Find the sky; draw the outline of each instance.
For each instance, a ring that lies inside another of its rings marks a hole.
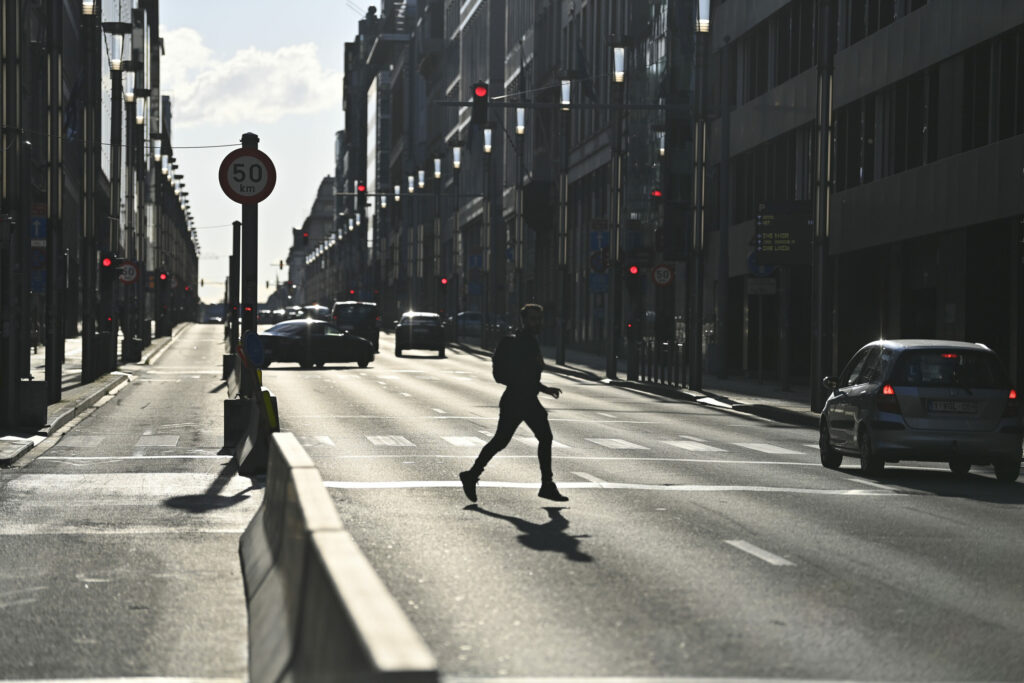
[[[342,129],[343,43],[352,40],[369,3],[353,0],[165,0],[160,3],[160,32],[165,42],[161,65],[162,94],[170,95],[172,104],[171,140],[189,198],[201,251],[199,259],[200,297],[205,304],[222,302],[232,246],[231,221],[241,220],[241,206],[226,197],[220,187],[217,173],[222,159],[237,146],[244,132],[259,135],[259,148],[272,159],[278,176],[274,191],[259,206],[259,301],[264,301],[279,281],[287,280],[287,265],[279,271],[278,262],[287,259],[292,227],[300,227],[312,208],[322,178],[334,174],[334,134]]]

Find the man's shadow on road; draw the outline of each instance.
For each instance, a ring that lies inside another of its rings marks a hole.
[[[199,514],[227,508],[243,502],[249,498],[248,492],[265,488],[265,477],[250,477],[251,483],[249,487],[230,496],[221,495],[222,492],[238,472],[237,463],[232,458],[203,494],[175,496],[164,500],[164,506]]]
[[[486,510],[475,503],[463,508],[512,523],[522,534],[516,539],[525,546],[536,551],[554,551],[562,553],[569,560],[579,562],[594,562],[593,557],[579,549],[581,538],[588,538],[590,535],[570,535],[566,533],[570,523],[562,514],[563,507],[545,507],[551,520],[543,524],[533,523],[517,517]]]

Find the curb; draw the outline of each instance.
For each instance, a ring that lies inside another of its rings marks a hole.
[[[48,423],[38,430],[35,435],[49,437],[63,426],[92,406],[105,396],[130,381],[129,375],[125,374],[114,375],[109,374],[93,381],[102,384],[80,399],[70,402],[53,414]],[[0,456],[0,468],[6,468],[11,466],[38,444],[31,441],[26,441],[10,452]]]

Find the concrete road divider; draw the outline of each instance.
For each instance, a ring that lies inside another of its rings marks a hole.
[[[291,433],[277,432],[269,438],[267,482],[263,503],[242,537],[240,551],[249,609],[250,681],[263,682],[320,680],[401,681],[405,683],[436,683],[438,676],[435,658],[348,533],[344,531],[335,508],[311,459]]]

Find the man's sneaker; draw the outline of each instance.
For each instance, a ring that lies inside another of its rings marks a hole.
[[[472,502],[477,502],[476,485],[478,479],[471,471],[460,472],[459,476],[465,495]]]
[[[568,501],[568,498],[560,493],[553,481],[546,482],[543,482],[538,495],[540,497],[555,501],[562,502]]]

